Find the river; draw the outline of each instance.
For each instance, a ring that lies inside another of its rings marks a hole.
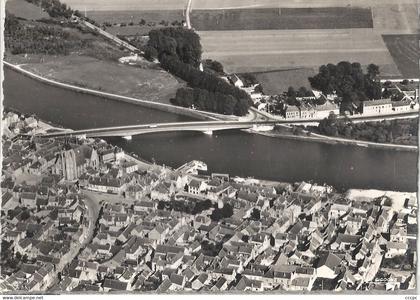
[[[417,191],[417,153],[413,152],[366,148],[346,145],[332,145],[320,143],[274,138],[233,130],[215,133],[211,136],[199,133],[163,133],[138,136],[129,141],[118,138],[107,139],[111,142],[120,146],[128,152],[133,152],[147,160],[154,159],[157,163],[177,167],[190,160],[197,159],[206,162],[210,172],[217,172],[240,176],[250,176],[261,179],[291,182],[306,180],[332,185],[341,190],[352,188],[368,188],[412,192]],[[42,119],[68,128],[77,129],[159,122],[172,122],[193,120],[186,117],[84,94],[46,85],[9,69],[5,69],[4,94],[4,105],[29,114],[33,113]]]

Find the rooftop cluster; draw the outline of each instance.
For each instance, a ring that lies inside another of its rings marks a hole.
[[[53,139],[28,141],[16,138],[14,127],[26,132],[29,125],[25,118],[6,113],[4,120],[9,129],[3,137],[3,151],[6,163],[3,167],[2,194],[2,270],[0,288],[5,291],[156,291],[161,293],[175,291],[242,291],[383,290],[411,289],[415,287],[417,216],[417,199],[413,193],[405,197],[386,197],[362,198],[336,192],[333,188],[304,182],[292,184],[268,183],[253,179],[230,178],[228,174],[199,175],[197,170],[206,168],[204,163],[196,161],[186,164],[176,170],[155,165],[147,165],[100,140],[82,139],[62,141]],[[29,163],[14,162],[14,153]],[[38,122],[31,130],[42,130],[43,125]],[[43,159],[50,154],[55,160]],[[38,161],[37,169],[30,167]]]

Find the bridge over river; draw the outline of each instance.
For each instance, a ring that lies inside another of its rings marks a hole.
[[[260,130],[267,126],[272,126],[280,124],[289,125],[317,125],[322,119],[311,119],[289,120],[284,119],[280,120],[229,121],[205,121],[183,122],[159,123],[123,126],[107,127],[90,129],[76,130],[67,130],[45,133],[36,136],[48,138],[69,137],[123,137],[130,140],[132,136],[150,133],[186,131],[199,131],[207,134],[211,134],[215,131],[238,129],[251,129]],[[364,116],[350,117],[353,122],[372,121],[377,121],[387,119],[392,119],[412,117],[418,117],[418,112],[409,112],[411,113],[394,114],[379,116]]]
[[[51,132],[38,135],[37,136],[48,138],[59,137],[73,137],[77,136],[82,137],[123,137],[129,139],[133,136],[143,134],[164,132],[187,131],[197,131],[210,134],[214,131],[237,129],[244,129],[257,128],[260,126],[272,126],[280,121],[203,121],[198,122],[181,122],[146,124],[139,125],[121,126],[110,127],[89,129],[77,130],[74,131],[66,130],[55,132]]]

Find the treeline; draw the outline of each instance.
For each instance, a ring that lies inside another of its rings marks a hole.
[[[23,24],[12,14],[6,13],[4,34],[5,44],[5,48],[11,51],[12,54],[30,53],[34,54],[67,55],[73,50],[86,48],[90,47],[90,42],[86,40],[82,40],[58,27],[38,24],[30,26]]]
[[[332,64],[322,65],[319,69],[319,73],[309,79],[311,86],[315,89],[321,90],[325,94],[331,94],[336,92],[338,96],[342,98],[341,106],[343,111],[347,110],[351,112],[354,110],[353,105],[360,106],[361,102],[370,99],[381,99],[381,85],[378,79],[379,72],[379,68],[377,65],[371,64],[367,67],[367,72],[364,73],[360,63],[352,63],[344,61],[336,65]]]
[[[226,114],[235,114],[241,116],[246,114],[251,103],[249,95],[244,91],[230,84],[216,75],[201,71],[188,64],[183,63],[173,56],[163,55],[160,59],[162,68],[188,82],[193,89],[182,89],[176,94],[176,98],[172,100],[174,104],[186,107],[190,107],[189,103],[195,103],[198,108]],[[187,96],[187,101],[181,98]],[[226,100],[228,103],[221,103]],[[202,96],[206,98],[199,99]],[[206,94],[203,90],[207,92]]]
[[[301,107],[301,102],[297,100],[297,97],[309,97],[314,96],[312,91],[308,90],[307,88],[303,86],[296,90],[295,89],[295,88],[291,86],[290,85],[286,94],[286,103],[289,105]],[[319,97],[319,98],[312,101],[312,104],[318,105],[322,105],[326,103],[326,98],[324,97]]]
[[[176,105],[186,107],[193,107],[199,110],[209,111],[221,114],[232,115],[232,114],[241,116],[247,114],[249,106],[248,100],[242,98],[238,100],[231,95],[222,94],[217,92],[213,93],[203,89],[197,88],[181,88],[177,90],[176,97],[170,101]]]
[[[217,92],[228,95],[231,95],[238,99],[242,98],[249,99],[249,95],[245,91],[234,86],[228,82],[217,76],[209,73],[203,72],[197,69],[190,65],[181,62],[173,56],[163,55],[160,60],[161,66],[172,74],[176,75],[190,84],[190,86],[199,88],[204,89],[210,92],[216,93]]]
[[[191,30],[183,28],[171,28],[153,29],[149,34],[149,41],[145,51],[147,57],[153,58],[158,57],[162,68],[174,75],[186,81],[192,89],[183,89],[178,92],[172,102],[176,105],[187,107],[192,107],[192,104],[198,109],[227,114],[245,115],[252,102],[248,94],[244,91],[232,85],[218,76],[216,72],[203,72],[198,69],[201,61],[201,46],[199,36]],[[216,63],[211,63],[211,67],[215,68],[218,71],[223,71],[223,67]],[[187,100],[182,98],[187,96]]]
[[[84,16],[79,12],[81,11],[71,9],[71,8],[64,3],[62,3],[58,0],[26,0],[27,2],[32,3],[43,8],[49,15],[50,17],[55,18],[64,18],[68,19],[73,15],[74,15],[87,21],[97,26],[99,26],[99,25],[96,21]]]
[[[154,48],[159,59],[164,55],[174,56],[182,62],[193,66],[197,68],[200,64],[201,60],[202,49],[199,36],[192,30],[179,27],[168,27],[164,28],[149,31],[149,36],[148,47]]]
[[[176,211],[194,215],[201,213],[202,211],[210,209],[213,205],[211,201],[210,200],[200,201],[182,201],[172,200],[170,201],[159,201],[158,204],[157,208],[163,210]]]
[[[380,143],[390,143],[410,145],[417,145],[418,141],[418,119],[385,120],[380,122],[369,122],[353,123],[348,119],[339,119],[333,114],[320,122],[317,128],[317,132],[324,135],[348,138],[351,139],[362,140]]]
[[[62,3],[58,0],[26,0],[27,2],[32,3],[43,8],[50,16],[55,18],[58,17],[70,18],[75,12],[69,7],[64,3]]]

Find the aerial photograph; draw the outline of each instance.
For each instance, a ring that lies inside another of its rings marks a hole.
[[[27,299],[12,295],[49,295],[160,294],[218,294],[277,295],[310,294],[347,295],[388,294],[407,300],[416,299],[417,289],[418,179],[419,143],[419,4],[412,0],[1,0],[1,139],[1,158],[0,293],[4,299]]]

